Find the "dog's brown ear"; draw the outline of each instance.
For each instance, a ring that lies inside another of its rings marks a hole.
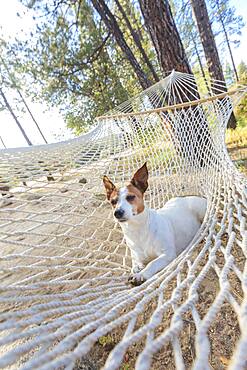
[[[131,184],[135,186],[137,188],[143,193],[147,190],[148,186],[148,172],[146,163],[144,163],[144,165],[140,168],[136,172],[131,180]]]
[[[106,191],[106,195],[108,200],[109,200],[111,195],[114,190],[116,190],[116,187],[115,186],[107,176],[103,176],[103,181]]]

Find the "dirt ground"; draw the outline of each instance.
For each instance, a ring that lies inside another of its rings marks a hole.
[[[234,349],[240,337],[240,330],[236,314],[229,303],[224,302],[214,321],[209,328],[208,335],[211,348],[210,359],[210,368],[216,370],[223,370],[227,368],[231,361],[231,357]],[[74,370],[97,370],[102,368],[110,352],[121,339],[126,326],[121,329],[110,333],[106,336],[100,338],[90,353],[77,363]],[[179,337],[183,359],[185,364],[185,369],[189,369],[193,366],[196,356],[195,341],[196,325],[190,312],[183,314],[183,328]],[[201,318],[204,317],[215,298],[219,290],[218,279],[213,268],[203,280],[196,306]],[[162,347],[153,357],[151,368],[153,370],[160,370],[164,369],[171,370],[176,370],[172,345],[169,343]],[[135,362],[145,343],[143,339],[129,347],[124,357],[124,361],[119,369],[124,370],[131,370],[135,368]],[[154,300],[147,305],[143,314],[139,318],[135,330],[146,324],[150,318],[150,316],[157,306],[157,302]],[[170,307],[164,315],[161,323],[155,331],[155,337],[168,329],[173,317],[173,309]],[[242,293],[239,281],[231,274],[232,293],[240,304],[242,301]],[[173,280],[165,290],[164,300],[168,300],[171,296],[173,288],[177,285]],[[184,291],[181,297],[181,303],[186,297],[186,291]],[[244,258],[239,256],[239,261],[244,261]]]

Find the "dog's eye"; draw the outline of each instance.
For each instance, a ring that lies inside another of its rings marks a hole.
[[[115,198],[111,200],[111,204],[114,205],[116,205],[118,201],[118,200],[119,199]]]
[[[126,200],[130,202],[134,200],[135,199],[135,195],[127,195],[126,198]]]

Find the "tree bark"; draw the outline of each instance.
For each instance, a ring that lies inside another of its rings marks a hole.
[[[203,0],[191,0],[191,3],[196,22],[202,43],[210,76],[212,79],[219,80],[225,82],[224,76],[218,53],[215,41],[210,22],[205,1]],[[236,129],[236,120],[234,114],[232,113],[230,118],[228,122],[228,128]],[[227,91],[226,84],[224,86],[224,90]],[[217,90],[212,89],[217,95]]]
[[[104,22],[109,31],[113,34],[117,43],[126,57],[129,62],[132,66],[137,77],[143,89],[150,87],[152,83],[149,80],[136,59],[133,53],[125,41],[124,36],[114,16],[111,12],[104,0],[92,0],[92,4],[99,14]]]
[[[140,7],[144,18],[145,24],[155,47],[160,65],[164,73],[168,72],[174,69],[179,72],[193,74],[190,66],[172,14],[170,6],[167,0],[139,0]],[[180,111],[180,119],[186,124],[175,125],[172,127],[174,139],[174,145],[180,156],[180,152],[184,158],[187,158],[197,164],[199,159],[200,166],[205,165],[205,160],[204,153],[206,149],[211,148],[212,143],[207,121],[202,112],[198,112],[196,107],[191,107],[193,113],[190,121],[190,110],[186,108]],[[187,90],[185,95],[181,94],[177,96],[174,90],[174,104],[184,101],[199,99],[199,92],[190,93]],[[165,121],[167,115],[162,114]],[[197,159],[202,151],[201,158]],[[176,143],[179,142],[179,149]],[[194,119],[198,116],[197,120]]]
[[[21,132],[29,146],[33,145],[32,144],[30,140],[24,130],[15,114],[12,109],[4,93],[0,87],[0,95],[1,95],[6,107],[9,111],[14,119]]]
[[[155,48],[161,68],[164,73],[173,70],[193,74],[188,61],[174,20],[172,14],[170,6],[167,0],[139,0],[140,7],[144,18],[145,23]]]
[[[154,69],[154,68],[145,51],[142,46],[142,44],[139,35],[133,28],[122,6],[119,1],[120,0],[115,0],[115,4],[116,3],[119,10],[122,15],[125,22],[129,30],[134,41],[142,56],[144,61],[148,67],[154,79],[154,81],[158,82],[159,80],[159,78],[157,74]]]

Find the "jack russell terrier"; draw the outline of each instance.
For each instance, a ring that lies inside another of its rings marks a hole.
[[[107,199],[112,204],[115,219],[120,223],[127,244],[130,249],[132,261],[132,268],[129,280],[133,285],[139,285],[163,269],[187,247],[199,229],[206,212],[207,203],[206,199],[195,196],[190,196],[173,198],[168,201],[163,208],[157,210],[147,208],[144,203],[144,194],[148,187],[148,172],[146,162],[135,174],[128,185],[120,188],[116,187],[107,176],[102,177],[105,186]]]

